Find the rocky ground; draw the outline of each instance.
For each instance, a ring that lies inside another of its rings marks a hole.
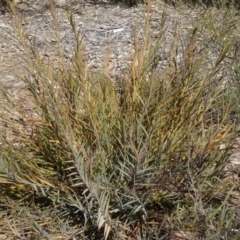
[[[107,69],[111,77],[115,77],[121,75],[127,67],[127,63],[130,61],[133,48],[133,32],[135,30],[140,39],[144,37],[145,21],[145,6],[141,5],[132,8],[100,2],[96,2],[92,3],[87,1],[81,0],[68,1],[58,0],[56,4],[59,23],[59,34],[63,45],[65,58],[70,60],[72,56],[74,48],[74,37],[68,20],[66,16],[69,8],[72,7],[77,27],[86,45],[85,53],[89,68],[94,70],[103,68],[106,57],[109,59]],[[22,26],[30,40],[34,41],[40,51],[47,57],[52,58],[57,57],[57,46],[51,21],[51,16],[48,1],[32,0],[25,3],[17,4],[17,8],[21,17]],[[20,48],[20,44],[13,37],[17,36],[13,24],[11,13],[4,13],[0,14],[0,83],[11,88],[21,85],[15,74],[20,74],[24,72],[24,60]],[[175,26],[177,23],[183,35],[192,26],[188,23],[190,19],[178,12],[172,7],[168,6],[166,10],[167,16],[167,38],[172,39]],[[165,8],[165,3],[161,2],[154,2],[151,9],[150,34],[151,38],[156,42],[160,29],[160,22],[162,17],[162,13]]]

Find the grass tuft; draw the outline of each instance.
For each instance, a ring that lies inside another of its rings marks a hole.
[[[90,239],[171,239],[179,237],[187,239],[217,239],[226,238],[237,239],[239,224],[238,187],[226,168],[231,148],[237,131],[239,84],[237,80],[239,73],[237,36],[234,29],[238,21],[231,13],[232,9],[218,15],[224,25],[219,26],[215,19],[216,15],[210,9],[200,13],[193,29],[189,31],[183,42],[177,28],[165,61],[163,48],[165,44],[166,14],[162,15],[161,29],[157,43],[153,44],[147,34],[149,25],[146,25],[146,34],[143,44],[133,32],[135,43],[131,63],[125,77],[117,81],[113,81],[104,73],[87,70],[84,54],[84,39],[78,32],[73,15],[70,11],[68,17],[75,39],[75,52],[71,63],[66,63],[57,29],[58,25],[57,16],[51,0],[52,26],[56,29],[56,41],[58,45],[58,59],[51,62],[47,61],[36,46],[27,41],[13,3],[11,4],[15,25],[28,67],[28,73],[23,79],[26,85],[27,103],[14,98],[10,93],[4,92],[9,110],[13,108],[20,120],[8,115],[0,115],[0,121],[4,123],[1,150],[0,182],[2,191],[0,203],[2,220],[1,227],[6,235],[10,230],[15,237],[41,236],[47,239],[82,239],[86,237]]]

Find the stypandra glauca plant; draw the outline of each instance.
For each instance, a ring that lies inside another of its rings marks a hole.
[[[57,12],[50,0],[50,9],[58,50],[57,58],[53,61],[46,60],[36,45],[29,42],[23,30],[14,5],[11,5],[14,16],[14,21],[19,40],[28,67],[24,80],[29,102],[24,104],[5,91],[6,103],[18,113],[22,120],[17,122],[10,116],[1,114],[1,122],[7,123],[4,128],[6,134],[2,137],[0,179],[2,192],[1,207],[4,218],[1,229],[11,230],[15,236],[41,236],[48,239],[81,239],[85,238],[94,239],[170,239],[182,236],[189,239],[202,238],[206,239],[226,237],[233,238],[237,237],[238,221],[239,214],[236,200],[237,188],[232,178],[228,177],[226,168],[227,160],[234,136],[233,113],[236,108],[236,99],[232,89],[225,83],[228,64],[221,64],[231,55],[233,50],[230,39],[214,53],[201,37],[204,29],[197,25],[189,31],[183,42],[177,26],[174,31],[172,42],[166,42],[167,14],[164,10],[159,25],[161,26],[157,42],[153,43],[148,34],[150,23],[149,7],[146,22],[146,34],[142,40],[133,30],[134,51],[129,69],[119,81],[114,81],[106,74],[90,71],[86,66],[87,59],[84,55],[84,39],[77,28],[73,15],[70,10],[67,15],[75,40],[75,52],[71,62],[66,62],[58,29]],[[163,62],[164,52],[168,45],[167,59]]]

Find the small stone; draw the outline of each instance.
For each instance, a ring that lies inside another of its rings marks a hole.
[[[17,6],[18,9],[23,11],[26,10],[27,10],[28,6],[27,4],[23,2],[19,2]]]
[[[222,150],[226,149],[226,145],[225,144],[221,144],[219,147],[220,150]]]

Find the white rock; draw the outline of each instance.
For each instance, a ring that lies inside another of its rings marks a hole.
[[[219,147],[219,150],[223,150],[226,149],[226,145],[225,144],[221,144]]]

